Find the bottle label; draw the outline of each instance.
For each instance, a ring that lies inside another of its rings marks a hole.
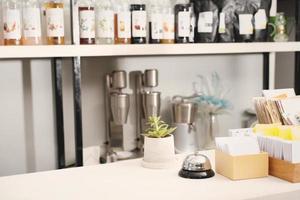
[[[40,9],[38,8],[25,8],[23,11],[23,29],[24,37],[41,37],[41,24]]]
[[[114,36],[114,15],[113,11],[104,11],[102,10],[97,12],[97,36],[100,38],[113,38]]]
[[[46,11],[47,29],[47,36],[50,37],[63,37],[64,35],[64,12],[62,8],[47,8]]]
[[[219,24],[219,28],[218,32],[222,34],[225,33],[226,33],[226,28],[225,17],[225,13],[221,12],[219,17],[220,19]]]
[[[3,22],[4,28],[3,26],[4,34],[4,39],[21,39],[21,18],[20,11],[15,9],[7,9],[3,17]]]
[[[182,11],[178,13],[178,36],[181,37],[189,37],[190,33],[190,12],[188,11]]]
[[[146,24],[147,22],[146,11],[132,11],[132,36],[135,37],[146,37]]]
[[[255,29],[260,30],[266,29],[267,25],[267,18],[266,11],[263,9],[259,9],[257,13],[256,13],[254,17],[255,19]]]
[[[117,15],[118,34],[118,38],[131,38],[131,16],[130,12],[119,12]]]
[[[165,14],[163,17],[163,39],[166,39],[171,40],[175,38],[174,32],[175,34],[174,21],[174,14]]]
[[[253,16],[250,14],[240,14],[239,17],[239,29],[240,35],[244,35],[253,34],[253,27],[252,20]]]
[[[152,39],[158,40],[162,38],[163,31],[163,27],[162,16],[161,14],[152,14],[151,17],[151,33]]]
[[[209,11],[207,12],[203,12],[199,13],[198,24],[198,32],[201,33],[212,33],[213,31],[213,12]]]
[[[79,20],[80,34],[80,38],[95,38],[95,12],[92,10],[83,10],[79,12]]]
[[[195,15],[192,15],[190,23],[190,33],[189,40],[190,42],[194,42],[195,29],[196,21]]]

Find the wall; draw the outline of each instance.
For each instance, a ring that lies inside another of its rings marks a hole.
[[[230,115],[221,117],[220,122],[222,129],[222,133],[226,133],[226,129],[233,127],[241,127],[243,111],[251,106],[251,97],[260,94],[262,83],[262,55],[240,55],[238,56],[189,56],[159,57],[101,58],[83,59],[82,78],[83,127],[84,147],[103,144],[104,138],[104,118],[103,75],[115,69],[124,69],[128,71],[141,70],[148,68],[157,68],[160,73],[160,86],[156,89],[162,92],[164,101],[163,109],[166,117],[170,119],[169,107],[166,100],[175,94],[190,95],[193,91],[192,83],[197,80],[196,74],[209,75],[212,71],[217,71],[223,79],[226,86],[232,90],[227,97],[234,103],[234,109]],[[56,165],[56,155],[53,106],[52,83],[50,60],[46,60],[21,61],[9,60],[0,62],[0,85],[1,93],[0,116],[1,120],[0,129],[0,176],[6,175],[53,169]],[[68,163],[72,163],[74,159],[73,113],[72,90],[72,78],[70,60],[65,60],[63,73],[64,77],[64,89],[66,148]]]

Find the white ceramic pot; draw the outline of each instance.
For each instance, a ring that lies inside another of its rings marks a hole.
[[[162,169],[169,168],[173,166],[174,166],[175,161],[175,157],[174,138],[172,134],[171,136],[164,138],[155,138],[145,137],[144,148],[144,158],[142,162],[142,166],[147,168],[158,169]]]

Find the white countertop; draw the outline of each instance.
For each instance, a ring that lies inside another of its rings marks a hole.
[[[179,155],[177,164],[174,168],[165,170],[152,170],[141,167],[141,159],[120,162],[109,164],[45,172],[5,177],[0,177],[0,200],[89,200],[119,200],[123,199],[127,200],[156,200],[160,199],[169,200],[183,200],[187,199],[207,200],[211,199],[222,200],[261,199],[266,200],[270,199],[274,200],[281,199],[287,200],[300,199],[300,184],[294,184],[272,177],[240,181],[232,181],[218,174],[214,178],[199,180],[193,180],[181,178],[178,175],[184,155]],[[211,158],[214,167],[214,151],[208,151],[202,153]]]

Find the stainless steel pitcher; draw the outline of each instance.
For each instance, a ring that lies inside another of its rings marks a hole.
[[[183,102],[175,102],[172,104],[173,116],[174,123],[178,123],[193,124],[195,121],[195,119],[197,111],[197,104],[191,102],[187,102],[181,101]]]
[[[128,94],[118,93],[111,93],[111,105],[111,109],[113,121],[116,125],[123,125],[127,123],[127,120],[129,111],[130,103],[129,96]]]
[[[142,100],[143,108],[144,118],[147,119],[151,116],[156,116],[156,117],[160,115],[161,99],[161,93],[159,92],[145,92],[143,93],[142,94]]]

